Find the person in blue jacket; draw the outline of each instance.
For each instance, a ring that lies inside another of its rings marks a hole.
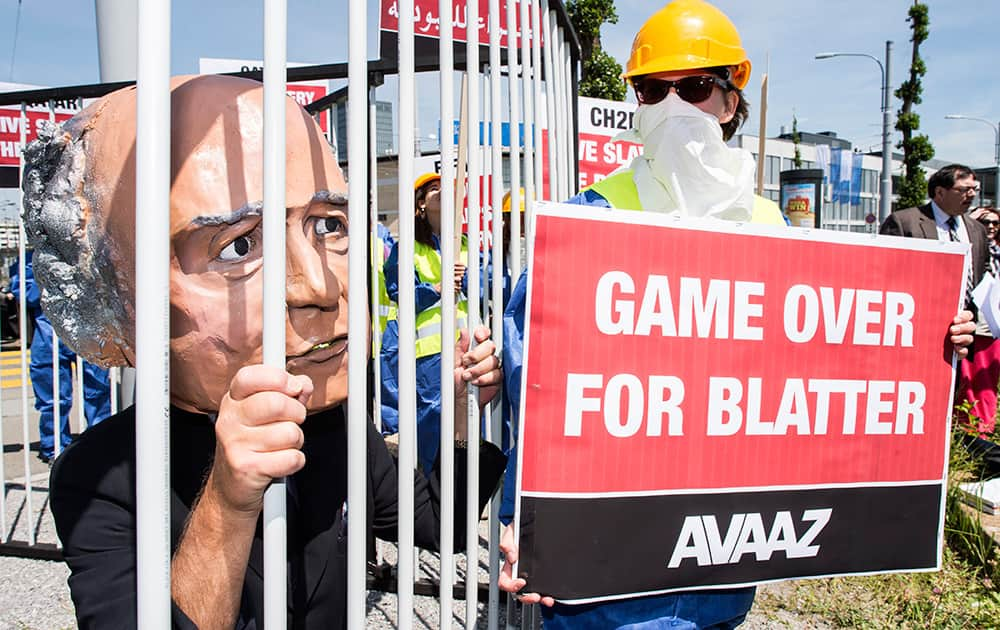
[[[441,386],[441,303],[442,263],[440,242],[441,214],[440,191],[440,174],[429,173],[419,176],[415,182],[415,241],[414,245],[416,330],[417,458],[424,473],[431,471],[440,443]],[[392,319],[387,322],[382,338],[381,353],[382,432],[387,435],[398,432],[398,367],[399,335],[398,320]],[[383,268],[388,298],[398,305],[398,273],[399,245],[395,242]],[[458,329],[467,326],[467,301],[461,292],[464,286],[464,265],[456,262],[454,281],[459,299],[455,309]],[[467,251],[464,237],[462,243],[462,260]]]
[[[633,86],[639,105],[634,119],[636,139],[644,144],[644,151],[629,165],[570,199],[567,203],[599,207],[635,210],[674,211],[689,216],[711,216],[722,219],[784,225],[784,218],[775,203],[752,194],[752,159],[723,144],[748,116],[748,106],[741,91],[749,81],[750,64],[734,25],[723,13],[703,0],[674,0],[651,17],[637,33],[624,76]],[[579,605],[561,604],[535,593],[522,595],[522,602],[542,602],[545,630],[575,629],[672,630],[729,629],[741,625],[753,603],[755,588],[741,588],[679,592]],[[503,359],[506,389],[516,415],[519,409],[526,288],[525,274],[521,275],[505,313]],[[509,592],[518,592],[526,582],[510,574],[518,552],[509,526],[501,546],[506,556],[499,587]],[[957,316],[950,331],[952,343],[967,345],[971,340],[971,313]],[[512,456],[508,464],[502,518],[512,518],[516,458]]]
[[[53,380],[53,328],[40,306],[40,290],[34,279],[32,260],[34,251],[28,249],[25,260],[25,297],[28,315],[34,322],[34,332],[30,347],[30,376],[35,399],[35,407],[40,413],[39,424],[40,446],[38,458],[49,464],[55,453]],[[88,427],[96,424],[110,415],[110,384],[107,370],[88,362],[83,362],[84,409]],[[65,344],[59,344],[60,446],[64,449],[71,441],[69,417],[73,394],[73,382],[72,367],[76,360],[76,354]],[[14,299],[19,300],[21,287],[18,260],[10,267],[11,289]]]

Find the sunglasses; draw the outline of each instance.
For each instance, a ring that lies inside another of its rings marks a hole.
[[[645,105],[652,105],[660,102],[666,98],[671,88],[675,89],[678,96],[683,100],[692,104],[700,103],[709,98],[715,86],[725,89],[729,88],[728,82],[716,75],[697,75],[685,77],[677,80],[669,80],[646,77],[637,78],[633,83],[638,102]]]
[[[984,220],[980,219],[980,223],[981,223],[985,226],[990,226],[995,227],[1000,226],[1000,220]]]

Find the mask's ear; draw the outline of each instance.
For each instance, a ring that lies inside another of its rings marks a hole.
[[[739,102],[739,94],[734,90],[730,90],[725,93],[725,110],[719,118],[720,124],[726,124],[732,120],[736,112]]]

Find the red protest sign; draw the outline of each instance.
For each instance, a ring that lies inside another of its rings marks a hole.
[[[532,589],[574,602],[697,586],[730,586],[791,577],[928,569],[938,567],[953,370],[945,351],[945,332],[959,304],[965,245],[722,223],[686,224],[663,215],[541,204],[530,277],[519,473],[520,572]]]

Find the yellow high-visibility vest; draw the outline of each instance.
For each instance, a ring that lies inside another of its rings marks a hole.
[[[440,300],[416,315],[416,342],[415,353],[418,358],[440,353],[442,349],[442,326],[441,305]],[[418,281],[434,285],[440,285],[446,280],[442,278],[442,261],[440,252],[433,247],[419,242],[415,242],[414,264]],[[459,330],[467,325],[467,302],[464,296],[456,304],[456,341],[458,340]],[[461,259],[467,259],[467,238],[463,235],[461,245]],[[448,278],[447,282],[452,282],[453,278]]]
[[[642,210],[642,206],[633,177],[633,172],[629,169],[623,169],[600,181],[596,182],[585,190],[593,190],[606,199],[613,208],[620,209]],[[778,205],[772,201],[754,194],[754,203],[752,211],[751,222],[756,223],[778,225],[787,225]]]

